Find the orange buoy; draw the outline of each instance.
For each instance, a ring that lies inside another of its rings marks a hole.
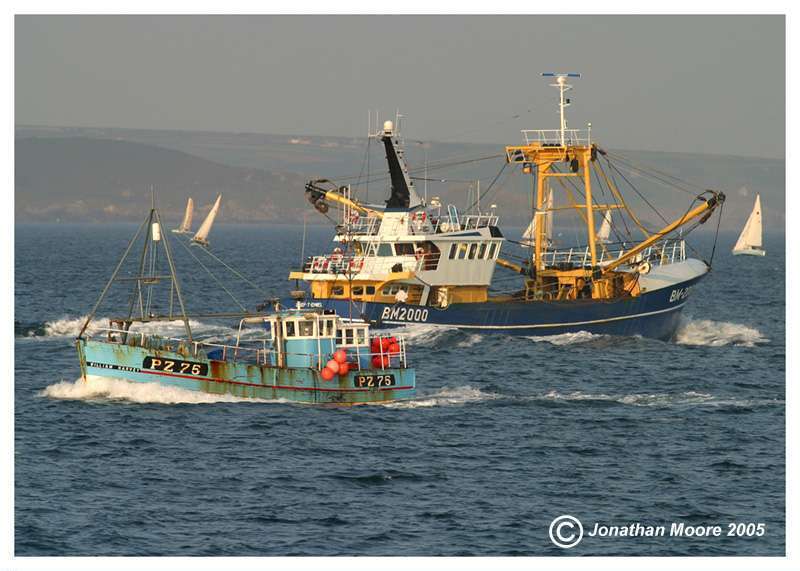
[[[330,369],[326,367],[321,370],[321,375],[324,381],[331,381],[335,375],[335,372]]]
[[[332,359],[327,362],[325,369],[326,368],[327,368],[331,370],[334,374],[339,372],[340,365],[336,360]]]
[[[347,360],[347,353],[344,349],[339,349],[333,354],[333,358],[337,363],[342,364],[346,362]]]
[[[349,363],[345,361],[339,365],[339,370],[338,372],[339,376],[343,376],[347,375],[349,371],[350,365]]]

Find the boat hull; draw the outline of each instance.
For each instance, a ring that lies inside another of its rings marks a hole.
[[[743,255],[754,256],[764,257],[766,254],[765,250],[761,249],[743,249],[741,250],[733,250],[732,253],[735,256]]]
[[[304,302],[306,306],[333,309],[343,318],[370,320],[374,327],[424,323],[497,333],[546,336],[585,331],[598,334],[637,335],[660,339],[669,339],[673,337],[680,323],[680,312],[690,296],[693,286],[705,276],[707,268],[701,261],[691,266],[647,277],[655,287],[638,296],[608,301],[586,300],[562,301],[489,301],[481,303],[452,304],[445,309],[428,306],[366,302],[350,302],[346,300],[316,300]]]
[[[271,400],[283,400],[307,404],[325,404],[348,405],[378,403],[410,398],[415,395],[415,371],[408,368],[388,368],[384,370],[371,370],[351,371],[345,376],[336,376],[332,381],[325,381],[317,369],[307,368],[281,368],[231,361],[217,361],[201,356],[186,356],[172,351],[156,351],[140,347],[107,342],[79,339],[77,345],[83,375],[96,375],[140,383],[153,383],[216,395],[226,394],[238,397]],[[369,383],[378,384],[390,374],[394,385],[369,387]],[[175,363],[165,371],[163,363],[168,361]]]

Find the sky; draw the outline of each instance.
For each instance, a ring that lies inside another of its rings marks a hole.
[[[401,110],[405,137],[418,140],[519,144],[520,130],[557,128],[556,92],[540,72],[579,72],[568,113],[571,128],[581,128],[591,121],[594,139],[611,148],[783,158],[785,154],[785,19],[781,16],[527,16],[17,16],[15,20],[15,123],[34,125],[196,130],[365,137],[368,110],[381,109],[382,120]]]

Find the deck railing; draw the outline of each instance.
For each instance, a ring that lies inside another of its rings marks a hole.
[[[378,256],[368,256],[333,254],[311,257],[304,265],[303,269],[304,273],[341,275],[374,274],[381,275],[396,272],[416,272],[426,270],[433,270],[437,269],[440,253],[419,254],[386,257]]]
[[[631,263],[640,263],[644,261],[660,266],[683,261],[686,259],[684,239],[665,239],[647,248],[635,256]],[[588,246],[579,248],[554,249],[543,252],[542,258],[546,266],[591,267],[591,255]],[[624,243],[611,243],[600,245],[596,248],[599,265],[608,264],[623,256],[628,249],[628,245]]]
[[[523,135],[527,145],[538,144],[545,146],[561,146],[561,130],[557,129],[549,130],[522,130]],[[589,130],[569,129],[564,129],[564,145],[587,146],[591,144],[591,133]]]

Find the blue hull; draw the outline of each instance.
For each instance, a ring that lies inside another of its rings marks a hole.
[[[115,378],[134,382],[153,383],[212,394],[228,394],[239,397],[272,400],[283,400],[308,404],[335,404],[344,405],[377,403],[412,398],[415,394],[415,370],[408,368],[388,368],[384,370],[372,370],[350,371],[346,376],[338,376],[326,382],[316,368],[281,368],[251,364],[243,362],[211,360],[201,355],[191,357],[168,351],[159,351],[121,344],[79,339],[77,343],[83,374]],[[392,376],[393,386],[378,386],[386,376]],[[169,361],[173,362],[166,371],[163,364]],[[153,363],[153,359],[159,359],[157,367]]]
[[[453,304],[445,309],[426,306],[369,302],[351,302],[347,300],[316,300],[304,302],[308,306],[335,310],[340,317],[370,320],[374,327],[403,325],[413,323],[425,323],[498,333],[543,336],[584,331],[597,334],[636,335],[667,340],[674,335],[680,321],[680,311],[688,299],[692,286],[702,279],[703,275],[634,297],[611,301],[580,300],[574,301],[506,301]],[[296,302],[287,300],[288,305]]]

